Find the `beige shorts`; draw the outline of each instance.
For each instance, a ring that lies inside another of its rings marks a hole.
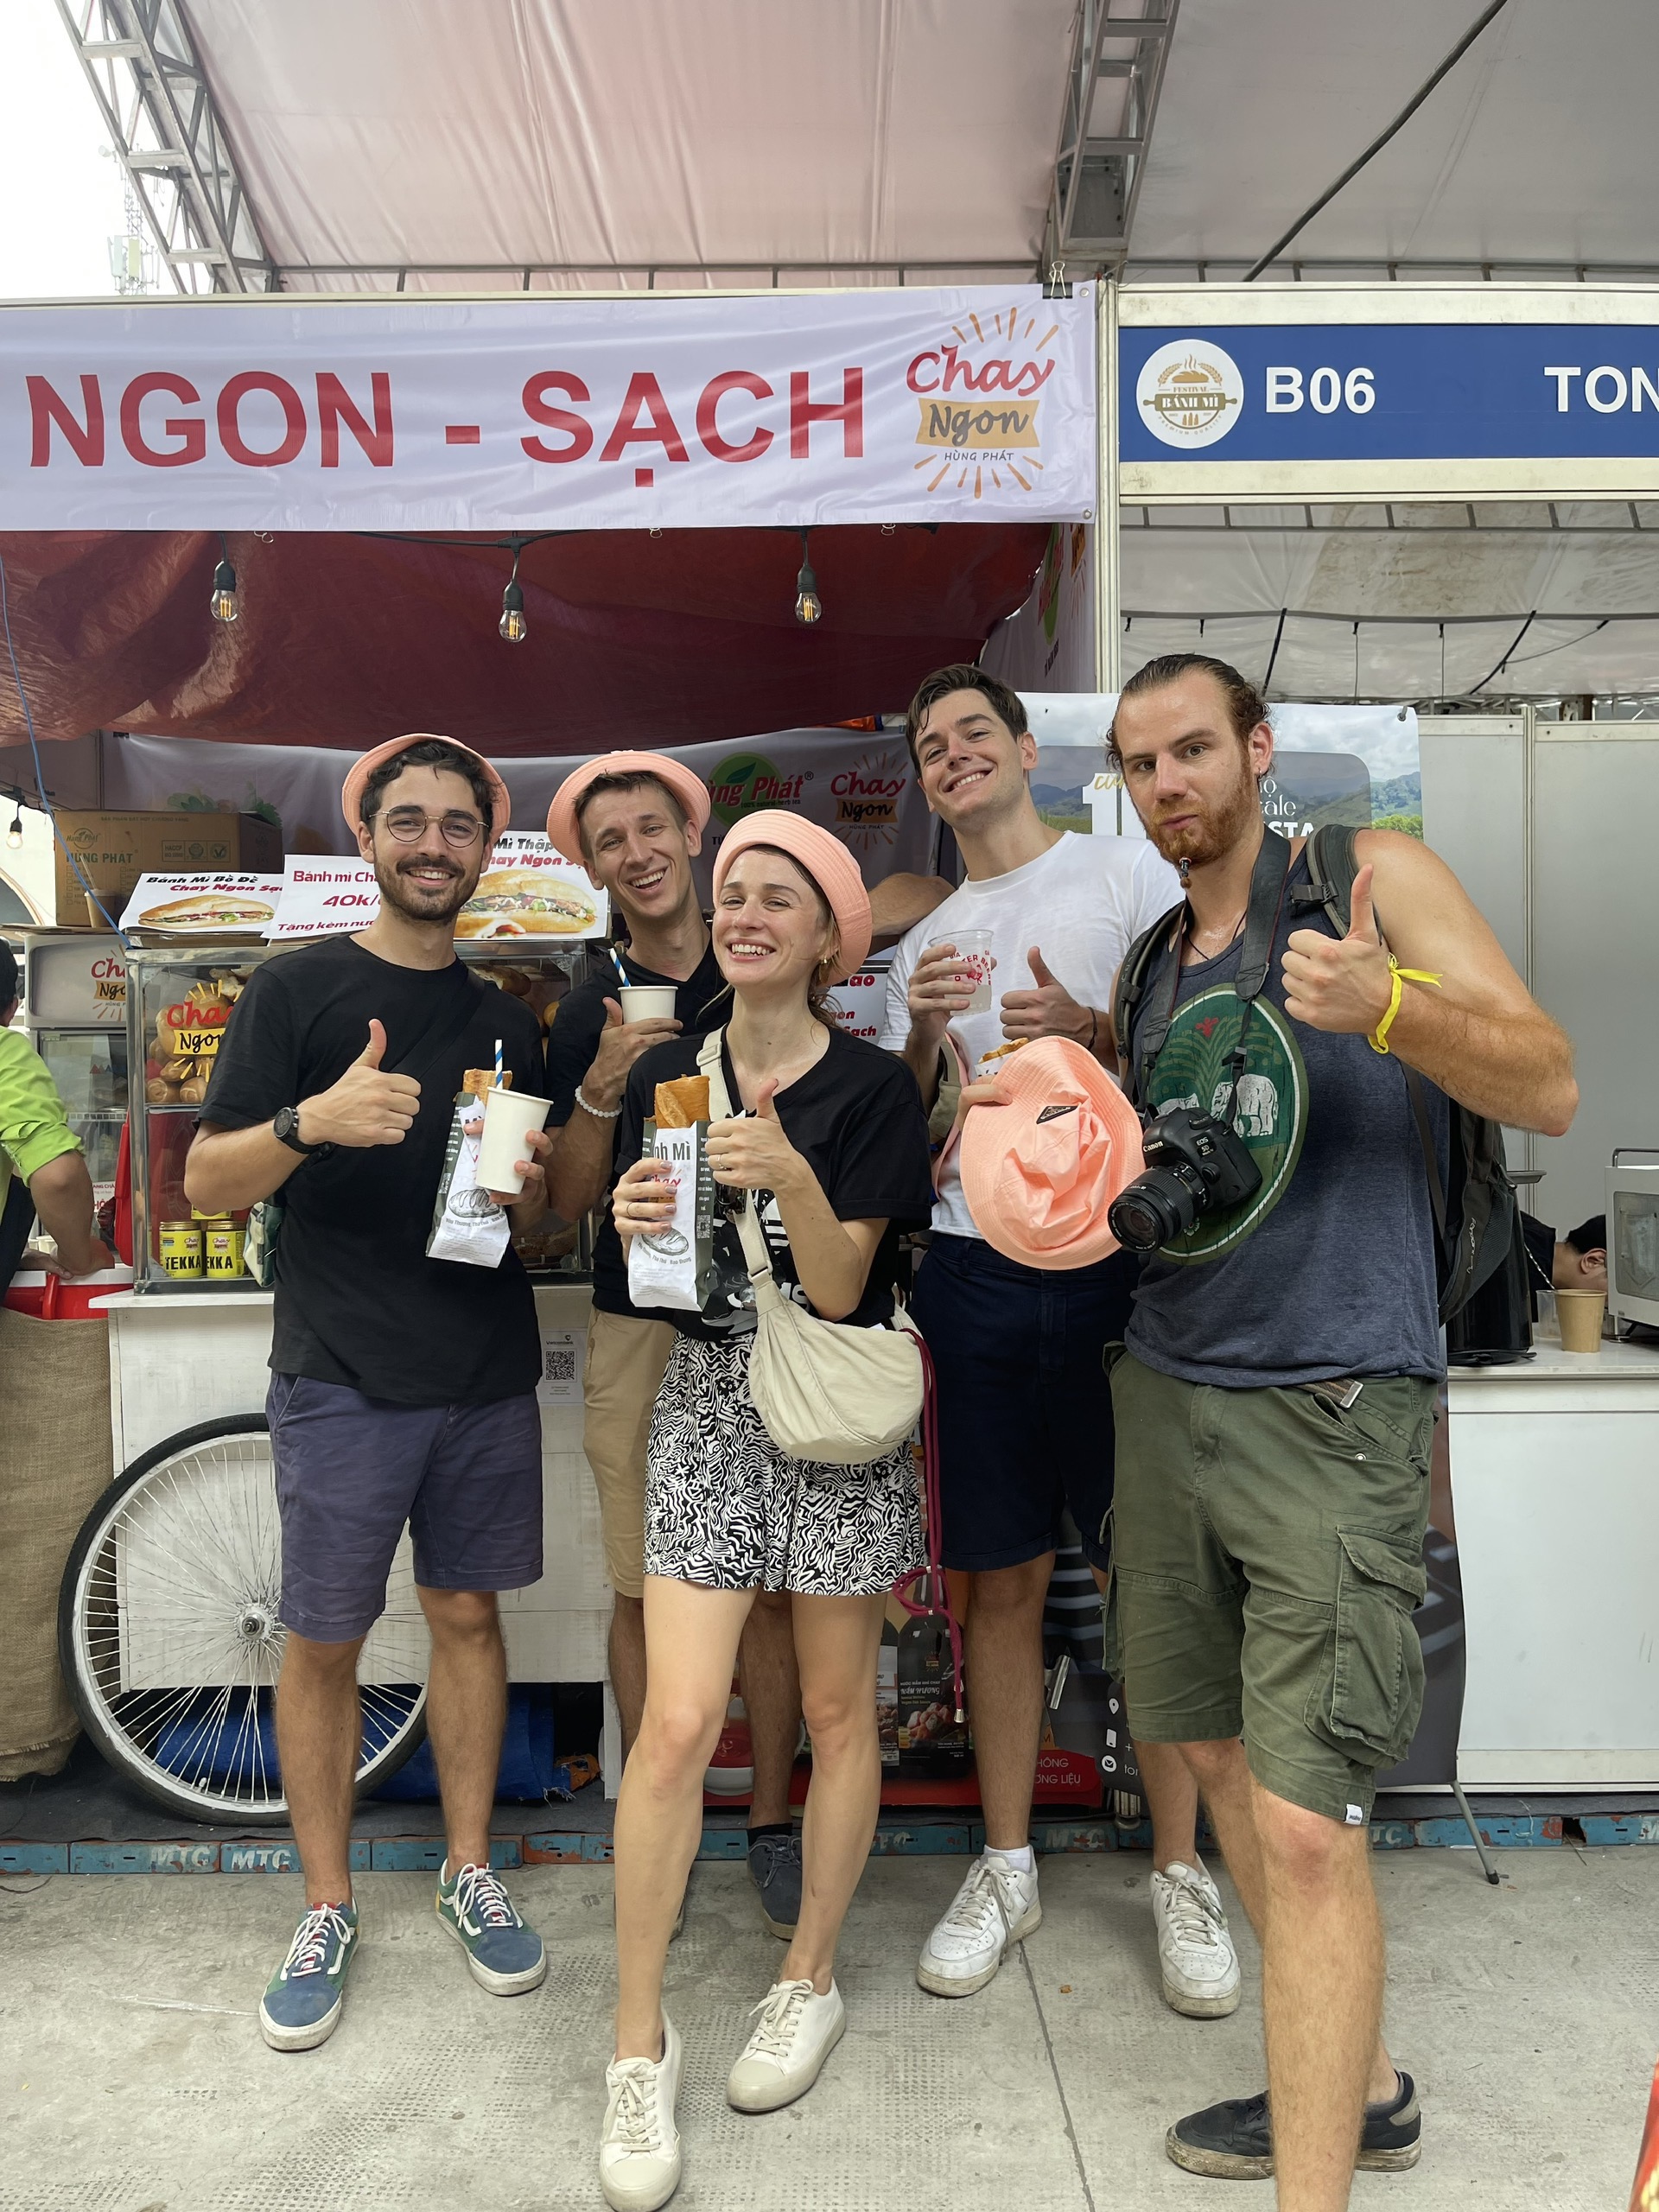
[[[637,1599],[643,1595],[644,1518],[647,1447],[653,1408],[677,1334],[672,1325],[595,1310],[591,1313],[584,1376],[584,1450],[594,1478],[599,1499],[607,1578],[617,1593]]]

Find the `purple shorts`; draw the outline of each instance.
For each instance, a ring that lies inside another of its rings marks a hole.
[[[389,1570],[406,1523],[412,1535],[416,1584],[427,1588],[495,1592],[527,1586],[543,1573],[542,1441],[539,1410],[533,1393],[483,1404],[412,1408],[370,1398],[352,1389],[306,1377],[275,1373],[266,1397],[283,1553],[281,1618],[289,1630],[316,1643],[348,1642],[365,1635],[385,1609]]]

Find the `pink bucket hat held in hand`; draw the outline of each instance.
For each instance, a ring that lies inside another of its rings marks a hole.
[[[1010,1260],[1040,1269],[1067,1270],[1090,1265],[1120,1248],[1108,1224],[1107,1208],[1144,1165],[1140,1120],[1122,1090],[1090,1052],[1071,1039],[1046,1037],[1008,1055],[995,1078],[1004,1103],[970,1107],[960,1138],[959,1168],[963,1194],[976,1224],[991,1247]]]
[[[441,733],[411,733],[387,741],[362,755],[348,772],[341,790],[341,807],[349,830],[354,838],[361,820],[360,809],[364,791],[370,775],[383,763],[414,746],[434,741],[449,745],[477,763],[483,772],[490,790],[492,806],[491,842],[500,836],[508,828],[511,816],[511,800],[507,787],[495,767],[471,747]]]
[[[583,795],[596,780],[611,776],[646,773],[656,779],[678,801],[690,826],[699,833],[709,824],[712,809],[709,788],[695,771],[668,755],[637,751],[617,751],[601,755],[573,771],[559,785],[548,811],[547,833],[556,851],[569,861],[583,864],[577,810]]]
[[[798,815],[781,810],[766,810],[746,816],[730,830],[720,848],[714,868],[713,887],[716,902],[731,866],[741,850],[758,845],[782,850],[811,877],[830,906],[837,927],[841,954],[829,977],[832,982],[841,982],[861,968],[869,950],[873,931],[870,901],[859,868],[846,847],[827,830]]]

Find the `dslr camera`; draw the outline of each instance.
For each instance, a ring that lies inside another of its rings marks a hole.
[[[1244,1202],[1262,1186],[1262,1175],[1249,1149],[1229,1122],[1196,1108],[1174,1107],[1148,1122],[1143,1135],[1144,1170],[1127,1185],[1108,1209],[1109,1225],[1122,1249],[1141,1254],[1154,1251],[1188,1231],[1210,1209],[1226,1210]]]

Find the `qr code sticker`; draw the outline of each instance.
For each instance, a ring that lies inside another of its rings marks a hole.
[[[582,1372],[584,1361],[587,1332],[580,1331],[552,1331],[543,1333],[543,1371],[537,1395],[542,1404],[580,1404]]]

